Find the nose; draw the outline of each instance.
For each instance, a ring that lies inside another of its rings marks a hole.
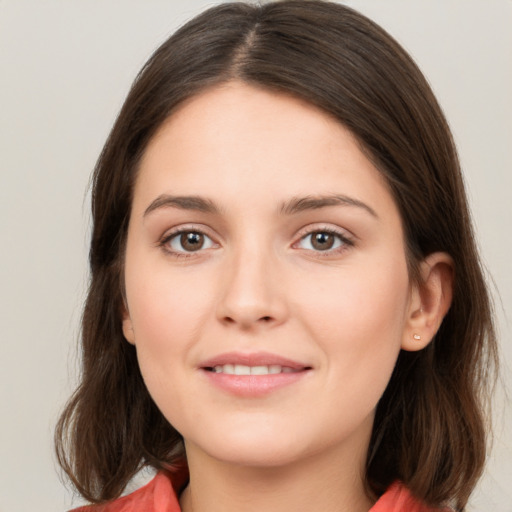
[[[279,278],[280,271],[276,256],[271,254],[271,251],[257,248],[253,245],[233,255],[231,261],[226,261],[226,269],[223,273],[217,312],[218,319],[226,325],[235,325],[244,330],[250,330],[280,325],[285,321],[288,313],[285,297],[285,288],[283,280]]]

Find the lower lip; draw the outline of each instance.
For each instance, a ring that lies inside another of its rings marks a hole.
[[[229,393],[237,396],[246,397],[258,397],[263,396],[287,386],[296,383],[309,374],[310,370],[304,370],[295,372],[263,375],[234,375],[214,372],[206,370],[202,370],[212,384]]]

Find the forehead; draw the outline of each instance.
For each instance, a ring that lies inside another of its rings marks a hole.
[[[146,203],[161,193],[205,195],[244,209],[275,200],[285,200],[291,196],[344,194],[393,207],[394,203],[382,175],[365,156],[351,132],[331,116],[309,103],[286,94],[272,92],[237,82],[231,82],[208,90],[186,101],[165,121],[149,144],[142,159],[137,180],[134,201]]]

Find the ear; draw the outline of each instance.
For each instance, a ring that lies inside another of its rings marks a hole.
[[[412,285],[408,315],[403,335],[402,349],[409,351],[415,351],[423,349],[430,343],[440,326],[451,305],[453,293],[454,270],[453,259],[446,253],[439,252],[431,254],[421,262],[419,272],[420,281]]]
[[[122,326],[123,334],[126,339],[130,344],[135,345],[135,337],[132,323],[130,315],[126,304],[123,304],[122,319]]]

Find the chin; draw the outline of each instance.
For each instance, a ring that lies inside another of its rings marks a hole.
[[[288,436],[276,436],[274,432],[272,436],[261,435],[255,432],[253,436],[246,432],[242,435],[238,433],[232,434],[224,431],[214,436],[211,431],[203,444],[199,438],[198,442],[186,442],[187,451],[192,444],[194,449],[205,453],[212,458],[225,463],[241,466],[259,468],[285,466],[305,456],[303,448],[304,444],[297,439],[293,440]]]
[[[210,455],[218,460],[228,464],[253,468],[275,468],[289,465],[301,458],[299,454],[290,452],[290,450],[279,447],[272,447],[259,445],[244,449],[240,448],[237,450],[215,450]]]

